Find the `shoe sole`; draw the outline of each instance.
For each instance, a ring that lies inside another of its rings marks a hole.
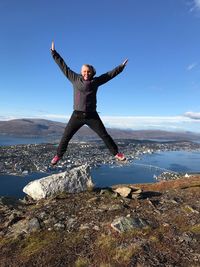
[[[57,161],[56,163],[52,163],[51,161],[51,165],[53,165],[53,166],[57,164]]]
[[[116,160],[122,162],[127,161],[127,159],[126,158],[122,159],[116,158]]]

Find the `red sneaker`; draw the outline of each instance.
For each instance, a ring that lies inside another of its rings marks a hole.
[[[56,165],[57,163],[61,158],[61,156],[60,158],[57,154],[56,157],[55,155],[51,162],[52,165]]]
[[[126,159],[125,155],[122,153],[117,153],[115,156],[116,159],[121,161],[125,161]]]

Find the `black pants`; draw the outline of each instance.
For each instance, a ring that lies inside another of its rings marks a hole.
[[[97,112],[88,112],[74,111],[66,127],[63,135],[57,150],[57,156],[62,157],[65,152],[66,152],[68,144],[70,140],[73,136],[84,124],[88,125],[91,129],[95,131],[104,142],[107,147],[111,153],[111,154],[116,155],[118,152],[118,148],[117,146],[111,137],[107,132]]]

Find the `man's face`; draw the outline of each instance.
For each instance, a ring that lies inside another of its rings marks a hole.
[[[93,73],[91,69],[92,68],[90,68],[87,66],[83,65],[81,69],[81,75],[82,75],[84,80],[86,80],[86,81],[91,79],[93,75]]]

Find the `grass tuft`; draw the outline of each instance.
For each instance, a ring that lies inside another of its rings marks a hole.
[[[80,257],[76,260],[75,265],[75,267],[88,267],[89,266],[89,262],[88,259]]]

